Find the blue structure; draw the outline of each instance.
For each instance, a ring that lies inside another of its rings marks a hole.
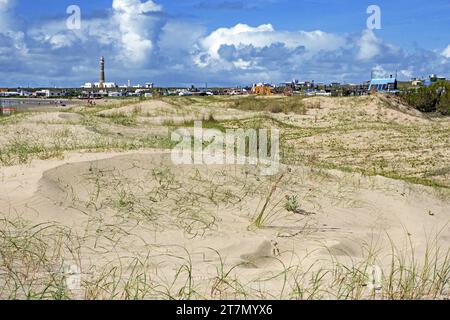
[[[423,84],[425,87],[429,87],[434,83],[430,82],[432,81],[428,79],[424,81]]]
[[[370,93],[382,92],[387,93],[394,93],[398,92],[398,83],[396,78],[390,77],[391,78],[376,79],[372,79],[371,81],[368,89]]]

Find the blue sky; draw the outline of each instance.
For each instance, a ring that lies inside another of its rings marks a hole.
[[[450,0],[400,0],[396,1],[376,0],[262,0],[256,1],[224,0],[84,0],[0,0],[0,86],[79,86],[83,83],[97,81],[99,55],[105,55],[107,63],[107,80],[121,84],[129,80],[135,83],[153,82],[162,86],[181,86],[210,84],[223,86],[244,85],[262,81],[275,83],[294,79],[323,81],[360,82],[370,77],[371,69],[380,74],[398,72],[402,79],[436,73],[450,78]],[[69,17],[65,10],[71,5],[77,5],[81,10],[81,29],[67,29],[66,21]],[[369,5],[377,5],[381,11],[381,29],[369,30],[366,23],[370,15],[366,11]]]

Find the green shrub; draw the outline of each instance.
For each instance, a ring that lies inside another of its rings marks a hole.
[[[439,102],[437,106],[437,110],[441,113],[445,115],[450,115],[450,86],[448,86],[442,94],[441,94]]]
[[[409,105],[423,112],[436,112],[437,103],[440,101],[436,92],[430,88],[424,88],[426,87],[418,89],[417,91],[410,91],[402,95],[405,102]]]
[[[409,105],[423,112],[439,112],[446,115],[450,114],[450,83],[446,82],[438,82],[429,87],[423,87],[418,89],[412,90],[407,91],[401,95],[402,99]]]

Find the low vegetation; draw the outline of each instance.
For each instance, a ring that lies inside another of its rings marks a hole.
[[[169,150],[175,146],[170,137],[171,130],[180,127],[193,127],[195,121],[203,121],[203,127],[224,131],[229,128],[275,128],[280,130],[283,171],[272,177],[261,176],[257,168],[246,166],[173,166],[169,154],[133,152],[123,156],[95,161],[64,164],[39,173],[38,187],[31,200],[0,207],[0,299],[282,299],[450,299],[450,249],[439,240],[449,238],[446,229],[418,248],[412,243],[418,236],[405,230],[406,246],[392,242],[384,252],[375,244],[360,244],[362,254],[342,254],[335,240],[353,236],[353,230],[332,226],[347,213],[347,224],[358,218],[364,205],[367,218],[377,217],[376,224],[389,220],[374,204],[387,194],[406,207],[415,198],[407,193],[436,201],[422,213],[431,222],[443,217],[438,209],[446,207],[435,198],[434,191],[447,202],[450,196],[450,171],[448,160],[450,120],[445,117],[430,117],[373,96],[340,98],[264,97],[174,97],[162,98],[174,109],[162,110],[153,107],[150,100],[73,107],[65,112],[16,114],[7,118],[0,118],[0,166],[27,165],[34,159],[61,159],[70,151],[79,153],[160,149]],[[409,93],[401,98],[421,111],[447,113],[450,89],[433,87]],[[43,203],[51,208],[43,217],[56,211],[76,220],[76,226],[68,228],[64,221],[40,223],[24,219],[36,216]],[[256,247],[264,241],[255,253],[233,256],[242,244]],[[358,196],[379,192],[371,203],[364,203]],[[131,104],[135,107],[128,113],[117,110]],[[366,176],[382,176],[406,182],[374,178]],[[1,181],[7,181],[7,172],[16,168],[6,168]],[[228,236],[229,242],[213,242]],[[10,179],[20,180],[20,174]]]
[[[423,87],[407,91],[401,95],[402,99],[409,105],[423,112],[438,112],[444,115],[450,115],[450,82],[443,81],[436,83],[429,87]]]
[[[188,251],[178,256],[167,255],[166,259],[175,260],[173,278],[167,280],[158,275],[158,270],[148,267],[153,255],[136,255],[101,265],[87,265],[80,260],[83,250],[90,246],[88,238],[77,236],[68,229],[55,224],[33,225],[21,219],[0,219],[0,299],[51,299],[55,300],[78,299],[118,299],[125,300],[148,299],[278,299],[337,299],[341,300],[378,299],[408,300],[429,299],[448,299],[450,278],[450,250],[439,247],[438,242],[430,241],[424,256],[416,256],[412,250],[402,254],[393,244],[389,265],[382,269],[377,269],[378,257],[372,247],[365,248],[366,256],[353,262],[344,262],[336,256],[330,254],[328,261],[322,261],[303,267],[294,263],[282,266],[281,271],[245,282],[239,275],[240,265],[228,265],[217,251],[211,252],[218,257],[217,264],[211,266],[217,273],[208,278],[200,277]],[[258,289],[264,284],[279,284],[269,291]],[[74,265],[83,265],[83,269],[70,268]],[[101,238],[109,238],[108,234],[102,231]]]
[[[252,96],[248,96],[250,97],[239,98],[234,101],[232,107],[236,109],[248,111],[263,111],[276,114],[279,113],[283,113],[287,114],[292,113],[303,115],[307,112],[307,106],[303,103],[304,97],[293,97],[271,98],[264,98]]]

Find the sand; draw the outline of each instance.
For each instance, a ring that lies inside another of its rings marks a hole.
[[[325,270],[323,290],[307,292],[315,298],[335,297],[334,287],[346,269],[370,264],[388,273],[392,265],[392,256],[410,258],[413,251],[420,267],[427,250],[441,248],[443,257],[450,246],[450,201],[441,188],[430,187],[376,174],[368,175],[323,167],[319,162],[325,160],[363,168],[376,157],[385,157],[387,165],[398,166],[403,174],[417,175],[425,172],[443,183],[450,181],[448,171],[442,170],[449,156],[446,136],[434,147],[429,156],[442,155],[438,162],[430,162],[422,152],[436,140],[424,134],[414,141],[415,129],[444,132],[449,123],[442,119],[430,119],[394,100],[386,107],[383,99],[364,97],[357,100],[314,98],[308,101],[312,106],[305,115],[267,115],[266,125],[280,126],[284,139],[307,156],[314,156],[314,160],[284,164],[278,176],[263,177],[255,167],[231,165],[215,166],[173,165],[168,148],[139,148],[140,139],[168,138],[170,130],[160,122],[177,119],[197,119],[211,112],[231,127],[250,124],[256,113],[221,108],[219,103],[206,110],[198,103],[185,108],[166,102],[151,102],[99,111],[96,116],[74,112],[31,113],[25,119],[2,124],[3,134],[0,145],[10,148],[17,132],[23,141],[30,137],[50,148],[58,141],[61,151],[57,156],[30,155],[23,163],[12,162],[0,167],[0,221],[23,221],[25,230],[34,230],[33,226],[46,226],[43,239],[48,239],[48,250],[59,247],[49,260],[64,267],[78,266],[84,286],[70,291],[70,297],[128,299],[131,280],[139,298],[308,298],[299,293],[297,285],[302,282],[307,289],[315,286],[310,280]],[[108,118],[118,112],[144,119],[130,126],[114,123]],[[1,248],[10,248],[5,239],[21,230],[18,223],[7,223],[0,228],[3,235]],[[273,187],[275,192],[270,197],[261,225],[255,226],[255,219],[262,209]],[[409,167],[393,160],[424,159],[424,164]],[[296,210],[286,210],[287,198],[298,199]],[[439,294],[439,299],[449,295],[448,283]],[[110,288],[113,279],[120,279],[119,289]],[[344,125],[355,127],[348,131],[336,130]],[[362,297],[369,293],[365,282]],[[1,285],[10,278],[0,276]],[[40,232],[32,235],[38,240]],[[17,159],[24,155],[18,151]],[[392,146],[406,148],[396,150]]]
[[[273,197],[271,210],[274,214],[260,230],[252,226],[252,219],[258,212],[267,193],[267,187],[273,185],[273,178],[260,178],[252,168],[233,166],[223,167],[185,166],[179,167],[172,165],[168,153],[142,151],[123,154],[106,153],[92,154],[71,154],[61,161],[34,161],[28,166],[1,168],[0,206],[2,215],[11,218],[18,215],[34,223],[56,222],[85,237],[81,247],[81,260],[83,271],[125,260],[131,256],[146,257],[151,264],[147,267],[161,279],[173,278],[180,258],[190,256],[199,290],[207,291],[211,281],[216,275],[216,266],[224,262],[227,269],[239,266],[232,272],[243,284],[283,272],[286,266],[301,266],[306,269],[320,261],[323,268],[332,263],[330,257],[354,260],[363,259],[368,248],[378,252],[382,264],[392,251],[390,240],[406,252],[411,242],[417,256],[424,255],[425,243],[430,243],[435,235],[440,234],[440,246],[450,247],[449,211],[450,203],[437,198],[430,189],[380,177],[366,177],[334,171],[316,171],[311,168],[297,167],[283,168],[286,176]],[[302,209],[313,214],[300,215],[287,212],[279,203],[288,195],[300,196]],[[270,292],[279,292],[281,283],[278,278],[263,284]]]

